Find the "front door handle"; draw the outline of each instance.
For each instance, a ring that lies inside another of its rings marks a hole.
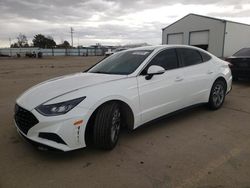
[[[184,79],[181,77],[176,77],[175,81],[178,82],[182,81]]]

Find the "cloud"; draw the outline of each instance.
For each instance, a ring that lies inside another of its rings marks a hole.
[[[26,34],[30,43],[34,35],[40,33],[53,36],[58,44],[63,40],[70,40],[69,28],[72,27],[75,29],[75,44],[87,45],[99,42],[106,44],[118,44],[140,42],[147,42],[153,44],[157,44],[161,43],[161,28],[173,22],[189,13],[197,13],[227,19],[227,18],[238,21],[242,18],[245,22],[250,23],[249,15],[250,9],[250,4],[249,0],[223,0],[219,1],[215,0],[171,0],[167,1],[161,0],[69,0],[24,0],[20,1],[16,0],[0,0],[0,10],[1,14],[0,21],[1,26],[0,35],[0,46],[9,46],[8,37],[15,39],[20,32]]]

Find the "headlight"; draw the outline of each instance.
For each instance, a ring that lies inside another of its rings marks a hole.
[[[35,108],[38,112],[45,116],[55,116],[65,114],[71,110],[76,106],[87,97],[82,97],[80,98],[79,98],[63,102],[54,104],[44,105],[43,104]]]

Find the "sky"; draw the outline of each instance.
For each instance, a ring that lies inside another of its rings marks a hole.
[[[250,0],[164,0],[85,0],[0,0],[0,47],[9,47],[10,43],[14,43],[19,33],[25,34],[30,44],[35,34],[42,34],[46,36],[52,36],[58,45],[65,40],[71,42],[70,35],[70,27],[74,28],[74,46],[82,45],[87,46],[99,43],[103,45],[119,45],[140,43],[157,44],[161,43],[162,30],[161,29],[188,14],[193,13],[245,23],[250,24]]]

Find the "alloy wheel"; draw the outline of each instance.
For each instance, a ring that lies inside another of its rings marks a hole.
[[[214,88],[213,93],[213,97],[212,95],[213,102],[216,107],[218,107],[223,103],[225,95],[224,86],[222,84],[218,83]]]
[[[119,109],[116,109],[113,114],[112,120],[111,133],[111,138],[112,142],[116,142],[116,141],[118,138],[119,133],[120,129],[121,119],[121,115]]]

